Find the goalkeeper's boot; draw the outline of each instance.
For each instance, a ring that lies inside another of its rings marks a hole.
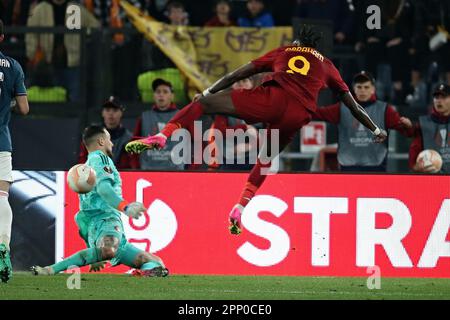
[[[7,283],[12,277],[12,267],[10,259],[10,255],[9,251],[4,244],[0,244],[0,279],[3,283]]]
[[[142,270],[139,270],[142,277],[166,277],[169,275],[169,271],[168,269],[161,266],[156,267],[151,269]]]
[[[158,134],[156,135],[141,139],[129,142],[125,147],[125,150],[130,153],[134,153],[138,154],[148,149],[151,150],[158,149],[156,150],[161,150],[166,145],[167,137],[166,137],[162,134]]]
[[[242,205],[238,204],[233,207],[233,208],[229,215],[229,220],[230,224],[229,229],[231,234],[238,235],[242,232],[243,226],[242,228],[241,217],[244,208]]]
[[[54,272],[51,267],[44,267],[36,266],[32,266],[30,269],[33,275],[39,276],[44,275],[49,275],[47,276],[54,275]]]

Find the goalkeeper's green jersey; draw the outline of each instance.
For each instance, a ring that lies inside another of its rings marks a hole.
[[[79,194],[80,206],[80,211],[86,214],[86,217],[92,219],[102,219],[114,217],[121,219],[121,213],[115,208],[111,206],[102,198],[98,192],[98,187],[102,181],[107,180],[111,183],[112,188],[118,197],[122,198],[122,181],[120,175],[115,166],[112,160],[101,151],[97,150],[88,154],[88,158],[86,164],[93,168],[96,174],[96,185],[92,191],[86,194]]]

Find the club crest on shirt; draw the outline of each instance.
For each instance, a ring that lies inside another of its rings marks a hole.
[[[112,167],[106,166],[102,169],[109,174],[113,174],[113,172],[111,168]]]

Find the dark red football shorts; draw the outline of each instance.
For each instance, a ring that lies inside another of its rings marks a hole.
[[[296,99],[292,97],[275,81],[272,81],[250,90],[235,90],[231,92],[231,97],[238,117],[250,124],[260,122],[269,124],[271,128],[286,132],[293,132],[299,129],[306,124],[311,121],[312,117],[309,111],[299,103]]]

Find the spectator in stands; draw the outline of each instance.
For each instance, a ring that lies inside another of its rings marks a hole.
[[[238,18],[238,25],[242,27],[272,27],[275,25],[273,17],[271,13],[265,10],[265,4],[263,0],[247,0],[247,13],[245,16]]]
[[[28,17],[30,13],[30,8],[35,6],[38,1],[36,0],[0,0],[0,18],[4,23],[5,25],[20,26],[26,25]]]
[[[29,102],[67,102],[67,90],[60,86],[55,86],[54,84],[52,67],[53,66],[44,61],[40,61],[35,68],[32,76],[34,85],[28,89],[28,98]]]
[[[175,1],[169,3],[167,7],[167,16],[171,25],[182,26],[188,25],[189,23],[189,15],[187,11],[186,12],[185,7],[181,2]]]
[[[80,97],[80,69],[81,42],[80,35],[71,33],[61,34],[48,34],[27,33],[25,38],[27,58],[29,59],[31,69],[35,66],[42,60],[52,64],[57,85],[61,85],[69,91],[69,98],[73,101],[78,101]],[[32,27],[46,27],[65,26],[66,10],[69,1],[65,0],[49,0],[41,2],[33,8],[27,22],[27,26]],[[82,27],[98,27],[100,23],[83,7],[81,7],[81,21]]]
[[[411,45],[409,51],[411,62],[411,76],[410,89],[406,99],[406,103],[413,108],[418,109],[426,107],[428,102],[429,96],[428,91],[429,69],[431,62],[430,55],[429,42],[430,38],[425,23],[426,12],[424,12],[426,4],[421,0],[414,1],[413,11],[414,17],[414,27],[411,39]],[[424,115],[427,110],[423,110]]]
[[[215,8],[214,9],[215,15],[211,19],[206,22],[205,26],[214,27],[223,27],[236,26],[236,22],[232,19],[231,14],[231,5],[229,1],[227,0],[217,0],[215,4]]]
[[[175,25],[189,25],[189,14],[186,9],[184,2],[180,1],[166,0],[141,0],[141,4],[143,11],[147,12],[151,16],[157,20],[168,24]]]
[[[146,40],[145,40],[143,44],[143,64],[142,69],[147,70],[159,70],[169,68],[177,68],[170,58],[169,58],[154,44]],[[175,1],[171,2],[167,5],[166,16],[168,20],[168,24],[175,26],[182,26],[187,25],[189,20],[188,18],[189,16],[185,9],[184,5],[181,2]],[[175,30],[175,38],[183,39],[186,35]]]
[[[404,104],[410,79],[410,66],[409,51],[411,44],[412,31],[414,26],[412,7],[410,0],[360,0],[355,2],[356,11],[355,15],[358,19],[357,25],[359,26],[357,37],[358,41],[355,46],[356,52],[364,52],[366,69],[373,74],[377,74],[377,69],[380,64],[385,63],[389,65],[391,70],[391,77],[393,84],[393,95],[387,94],[394,104]],[[369,5],[376,5],[380,7],[381,11],[381,26],[379,29],[375,28],[370,29],[366,27],[368,16],[366,12]],[[377,77],[383,77],[379,73]],[[378,87],[379,90],[383,88]]]
[[[124,147],[132,138],[132,133],[122,125],[122,119],[125,108],[116,97],[112,96],[102,105],[102,111],[101,115],[103,119],[103,124],[111,136],[111,140],[113,143],[113,160],[117,169],[128,169],[132,168],[132,156],[125,151]],[[85,163],[87,159],[88,151],[82,142],[81,144],[79,158],[79,163]]]
[[[0,18],[6,26],[25,26],[30,13],[31,8],[37,4],[38,0],[0,0]],[[3,43],[5,52],[10,52],[24,69],[27,64],[27,60],[25,52],[24,39],[24,34],[20,33],[16,34],[8,33],[8,36]],[[26,78],[26,85],[29,86],[29,80]]]
[[[157,20],[163,22],[168,22],[167,16],[165,14],[166,9],[169,2],[169,0],[140,0],[141,4],[143,11],[144,11],[151,16]]]
[[[416,0],[415,31],[414,36],[420,46],[417,53],[419,62],[422,62],[419,66],[424,65],[422,61],[429,62],[428,57],[433,61],[437,62],[439,71],[443,76],[445,82],[450,85],[450,10],[450,2],[438,0]],[[417,66],[416,62],[413,67]]]
[[[434,170],[434,167],[428,167],[421,169],[416,163],[417,157],[422,150],[432,149],[436,151],[441,155],[443,162],[441,172],[450,174],[450,85],[442,83],[436,87],[433,93],[433,105],[430,114],[419,117],[419,123],[415,125],[414,135],[414,139],[410,146],[409,155],[409,166],[413,171],[420,172],[430,172]]]
[[[121,2],[118,0],[82,0],[82,2],[89,11],[99,20],[102,27],[108,28],[121,28],[126,25],[131,25],[127,18],[126,13],[119,4]],[[137,8],[141,10],[141,2],[138,0],[126,0],[131,4]],[[117,44],[121,44],[124,40],[122,34],[121,37],[117,36],[114,40]]]
[[[254,164],[250,163],[251,161],[250,152],[257,151],[251,148],[258,147],[250,143],[235,144],[233,150],[229,150],[227,147],[226,134],[227,129],[237,130],[241,129],[247,131],[246,135],[253,137],[255,142],[258,139],[256,127],[248,125],[242,120],[232,117],[220,115],[215,115],[211,129],[215,129],[220,131],[223,137],[221,155],[223,159],[220,161],[218,157],[220,153],[213,152],[211,161],[208,164],[209,170],[215,170],[219,169],[226,170],[250,170]],[[255,78],[247,78],[233,84],[232,89],[235,90],[250,90],[255,87]],[[215,138],[211,135],[209,139],[209,144],[215,144]],[[244,162],[242,164],[238,162]]]
[[[171,82],[161,79],[157,79],[152,82],[152,87],[154,94],[154,104],[151,109],[142,113],[141,117],[138,118],[134,131],[134,136],[145,136],[155,134],[160,131],[178,110],[174,102],[174,95]],[[148,170],[152,169],[157,170],[182,170],[185,165],[175,165],[171,159],[171,151],[176,143],[174,142],[169,142],[167,146],[162,150],[158,151],[154,150],[149,150],[141,154],[139,158],[135,157],[133,167],[139,168],[144,170]]]
[[[333,23],[333,28],[334,40],[336,44],[342,44],[352,40],[353,36],[354,36],[352,31],[354,26],[354,7],[346,0],[324,0],[320,1],[314,0],[297,0],[297,5],[295,11],[295,16],[304,19],[327,20]]]
[[[387,141],[383,144],[378,144],[374,143],[372,133],[357,122],[348,109],[340,103],[329,106],[318,108],[314,117],[315,120],[321,120],[338,125],[338,151],[337,156],[341,171],[384,172],[387,170],[387,160],[388,148]],[[412,122],[407,118],[401,117],[395,109],[387,103],[382,101],[377,100],[375,89],[375,79],[370,73],[363,71],[354,76],[353,87],[356,99],[359,103],[376,123],[379,123],[381,128],[396,130],[407,136],[412,136]]]
[[[135,97],[135,87],[129,85],[124,87],[123,83],[133,83],[139,71],[140,56],[139,52],[143,37],[139,34],[127,34],[120,32],[115,32],[112,34],[111,51],[111,67],[107,66],[113,70],[112,80],[113,94],[119,96],[123,99],[130,100]],[[83,0],[87,8],[100,22],[101,26],[111,31],[126,27],[132,28],[132,24],[128,19],[125,11],[120,5],[120,0]],[[128,2],[137,8],[141,10],[141,4],[139,0],[129,0]]]

